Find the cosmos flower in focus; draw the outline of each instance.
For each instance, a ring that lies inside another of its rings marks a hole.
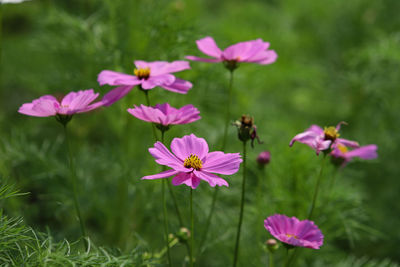
[[[136,67],[133,72],[133,75],[126,74],[109,70],[103,70],[98,76],[98,81],[100,85],[105,85],[118,86],[106,94],[103,98],[104,105],[109,106],[130,92],[135,86],[140,85],[141,90],[150,90],[158,86],[170,91],[178,93],[185,94],[193,86],[190,82],[177,78],[171,73],[178,72],[183,70],[190,69],[189,62],[185,61],[180,61],[166,62],[162,61],[148,62],[137,60],[134,63]]]
[[[197,46],[200,51],[212,58],[202,58],[195,56],[186,56],[187,59],[195,61],[199,61],[212,63],[223,62],[226,68],[233,70],[237,68],[239,63],[244,62],[255,63],[264,65],[266,64],[270,64],[276,61],[277,55],[274,50],[268,50],[270,44],[260,39],[242,42],[232,45],[222,51],[217,45],[212,37],[206,37],[196,41]]]
[[[213,187],[217,186],[229,186],[226,180],[214,174],[231,175],[237,172],[242,161],[239,153],[224,153],[219,151],[209,152],[208,144],[203,138],[199,138],[193,134],[178,138],[174,138],[171,144],[171,149],[172,153],[160,142],[156,142],[153,148],[149,149],[150,154],[153,156],[158,164],[170,167],[172,169],[153,175],[146,176],[141,179],[154,179],[167,178],[173,176],[172,185],[178,185],[185,184],[194,189],[199,185],[201,180],[205,181]]]
[[[264,222],[264,226],[270,233],[274,237],[282,242],[290,245],[315,249],[319,249],[323,244],[323,240],[324,236],[318,228],[313,221],[305,220],[301,221],[295,217],[289,217],[285,215],[276,214],[267,218]]]

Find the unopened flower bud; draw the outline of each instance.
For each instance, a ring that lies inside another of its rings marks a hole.
[[[257,134],[256,128],[257,129],[256,125],[254,125],[254,120],[251,116],[247,115],[242,115],[240,120],[234,122],[233,125],[235,125],[238,129],[238,135],[239,139],[243,142],[248,142],[246,141],[251,140],[251,144],[253,148],[254,141],[256,138],[260,144],[261,142]]]
[[[274,239],[268,239],[265,243],[269,251],[273,253],[274,252],[279,248],[279,243]]]
[[[180,242],[187,242],[187,240],[189,240],[191,234],[189,229],[188,229],[184,227],[182,227],[182,229],[181,227],[176,235],[178,238]]]
[[[257,158],[257,161],[259,165],[259,166],[264,167],[269,164],[271,156],[271,153],[268,151],[263,151],[260,153],[259,154]]]

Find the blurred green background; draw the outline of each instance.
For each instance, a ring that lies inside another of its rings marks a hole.
[[[263,225],[263,220],[276,212],[305,219],[310,204],[316,178],[321,161],[311,149],[300,143],[288,148],[290,138],[313,124],[329,126],[345,120],[348,124],[341,129],[341,137],[359,141],[360,145],[377,144],[379,158],[371,161],[356,161],[339,171],[334,189],[329,186],[334,173],[332,165],[325,172],[319,201],[314,219],[326,238],[320,251],[303,249],[297,263],[303,266],[395,266],[400,259],[400,199],[399,194],[400,86],[400,0],[276,1],[221,1],[146,0],[139,1],[101,0],[34,0],[25,3],[1,5],[2,18],[0,116],[0,178],[3,184],[12,184],[27,195],[0,201],[3,211],[9,218],[22,216],[24,224],[53,238],[55,242],[79,239],[79,229],[75,216],[68,175],[67,156],[62,127],[52,118],[28,117],[17,113],[19,106],[44,94],[59,95],[78,90],[92,88],[103,95],[111,89],[107,86],[100,87],[96,81],[99,71],[106,69],[133,74],[133,60],[183,60],[185,55],[203,56],[196,48],[195,40],[211,35],[222,49],[236,42],[260,38],[269,42],[278,55],[277,63],[265,66],[244,63],[235,71],[232,121],[247,113],[253,116],[263,143],[249,152],[249,178],[239,261],[241,266],[265,266],[269,257],[262,244],[270,237]],[[114,251],[114,255],[127,255],[141,243],[148,253],[162,250],[163,241],[160,181],[140,181],[142,176],[159,172],[160,168],[146,150],[153,144],[150,125],[135,118],[125,111],[128,107],[145,102],[144,94],[134,89],[128,96],[109,107],[75,116],[69,126],[77,163],[80,201],[90,237],[95,244]],[[202,120],[189,125],[173,127],[167,134],[167,144],[173,137],[193,133],[207,139],[211,150],[218,150],[222,139],[228,83],[228,73],[221,64],[191,62],[192,70],[176,74],[180,78],[190,80],[194,85],[187,95],[179,95],[157,88],[150,92],[151,103],[168,103],[176,107],[191,103],[200,109]],[[240,198],[241,172],[227,178],[230,188],[221,188],[205,251],[198,257],[198,266],[226,266],[231,264]],[[199,242],[214,190],[203,182],[195,191],[196,242]],[[189,227],[189,190],[185,185],[174,188]],[[261,150],[271,150],[271,162],[264,171],[258,170],[255,158]],[[242,147],[236,137],[236,129],[230,127],[227,152],[240,152]],[[187,251],[181,243],[172,249],[175,266],[181,266]],[[170,200],[171,233],[179,229]],[[286,256],[282,247],[276,254],[277,263]]]

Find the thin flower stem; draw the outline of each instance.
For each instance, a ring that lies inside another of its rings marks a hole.
[[[81,232],[84,242],[85,249],[87,250],[88,248],[87,236],[86,231],[82,217],[80,209],[79,200],[78,202],[77,182],[77,178],[76,173],[72,152],[69,141],[67,127],[65,122],[64,126],[64,130],[66,143],[68,151],[69,159],[69,163],[70,173],[73,190],[73,196],[75,209],[79,220]]]
[[[193,190],[194,189],[190,188],[190,214],[191,226],[190,237],[191,241],[190,250],[190,266],[193,267],[194,265],[193,257],[194,257],[193,253],[194,249],[194,227],[193,210]]]
[[[290,256],[289,258],[288,256],[287,262],[287,266],[294,266],[294,262],[296,257],[299,252],[300,254],[300,250],[298,248],[294,248],[292,249],[293,251]]]
[[[144,92],[146,100],[147,106],[151,106],[149,97],[148,90],[145,90],[140,87],[142,86],[138,87]],[[153,135],[155,140],[157,141],[158,139],[156,131],[156,128],[154,123],[151,123],[152,127]]]
[[[170,252],[169,240],[168,235],[169,235],[168,222],[168,218],[166,202],[165,193],[165,183],[168,183],[168,181],[164,179],[162,181],[162,198],[163,204],[164,224],[164,229],[165,239],[167,250],[168,265],[171,267],[172,267],[172,264]],[[164,132],[166,131],[161,131],[161,141],[163,144],[164,140]],[[166,169],[166,165],[165,167],[163,164],[162,171],[165,171]]]
[[[317,179],[316,187],[315,188],[312,202],[310,210],[307,218],[310,220],[312,218],[313,212],[315,208],[316,202],[318,195],[320,184],[326,159],[326,154],[324,154],[322,161],[320,170],[319,175]]]
[[[229,125],[230,117],[230,110],[232,94],[233,82],[233,70],[230,70],[230,75],[228,91],[228,95],[226,115],[226,119],[224,128],[224,132],[221,151],[224,151],[226,146],[227,138],[227,134]],[[202,236],[198,250],[199,253],[201,253],[204,244],[207,238],[208,232],[211,222],[212,217],[215,209],[215,204],[218,196],[219,188],[220,187],[215,187],[214,192],[212,198],[212,202],[208,216],[205,225],[205,229],[202,235]]]
[[[273,252],[270,251],[269,254],[269,265],[267,266],[272,267],[274,266],[274,257]]]
[[[224,132],[223,138],[222,149],[220,150],[224,151],[226,147],[227,137],[228,130],[230,118],[230,112],[232,98],[233,82],[233,70],[230,70],[230,75],[228,91],[228,97],[226,105],[226,116]]]
[[[243,143],[243,175],[242,186],[241,201],[240,208],[239,221],[237,231],[235,248],[233,266],[236,267],[239,253],[239,246],[241,229],[243,218],[244,208],[245,194],[246,172],[247,172],[246,167],[246,156],[247,158],[246,151],[246,147],[247,143],[245,140]]]

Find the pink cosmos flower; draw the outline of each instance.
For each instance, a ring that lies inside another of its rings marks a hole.
[[[340,144],[346,146],[356,148],[360,145],[356,142],[345,139],[339,138],[340,134],[339,135],[340,126],[345,122],[340,122],[336,127],[330,126],[323,129],[317,125],[313,125],[304,132],[296,135],[291,141],[289,145],[292,146],[294,142],[298,141],[299,142],[305,144],[309,146],[316,151],[317,155],[323,150],[326,150],[330,148],[334,145]]]
[[[138,106],[135,105],[134,108],[128,109],[128,112],[137,118],[149,122],[151,122],[165,126],[180,124],[185,124],[193,122],[198,120],[202,117],[199,116],[199,110],[190,104],[186,105],[179,109],[172,107],[167,103],[162,104],[158,104],[154,107],[150,107],[142,105]]]
[[[137,60],[134,63],[136,67],[134,70],[134,75],[130,75],[108,70],[103,70],[98,76],[98,81],[100,85],[107,84],[113,86],[118,86],[103,97],[104,106],[108,106],[120,99],[132,90],[135,85],[140,85],[142,90],[150,90],[157,86],[159,86],[167,90],[178,93],[185,94],[193,86],[190,82],[176,78],[172,73],[188,69],[190,69],[189,63],[186,61],[174,61],[170,63],[162,61],[148,62]]]
[[[248,62],[260,64],[270,64],[276,61],[277,55],[274,50],[268,50],[269,43],[259,39],[243,42],[238,43],[230,46],[223,51],[219,48],[212,37],[206,37],[196,41],[197,46],[200,51],[213,58],[202,58],[194,56],[186,56],[187,59],[195,61],[200,61],[213,63],[220,62],[224,62],[227,67],[234,69],[237,67],[237,63],[242,62]]]
[[[347,147],[341,144],[337,144],[333,149],[333,151],[329,154],[336,159],[341,161],[341,166],[344,167],[348,162],[352,160],[352,158],[357,157],[364,159],[373,159],[377,158],[377,146],[373,144],[360,147],[349,151]]]
[[[100,101],[101,102],[92,103],[99,95],[99,93],[94,93],[93,89],[86,90],[82,90],[77,92],[70,92],[59,102],[54,96],[50,95],[46,95],[34,100],[30,103],[25,103],[19,108],[18,112],[26,115],[40,117],[46,117],[60,115],[72,115],[76,113],[81,113],[90,111],[99,107],[104,104]]]
[[[172,168],[172,169],[153,175],[143,177],[142,179],[154,179],[167,178],[173,176],[172,185],[178,185],[185,184],[194,189],[198,186],[201,180],[208,182],[212,187],[219,186],[229,186],[227,182],[213,173],[225,175],[231,175],[237,172],[242,161],[239,153],[224,153],[219,151],[209,152],[208,144],[203,138],[199,138],[192,134],[179,138],[174,138],[171,144],[171,149],[172,153],[160,142],[156,142],[153,148],[149,149],[150,154],[155,158],[157,163]]]
[[[324,236],[318,228],[313,221],[305,220],[301,221],[295,217],[288,217],[285,215],[276,214],[267,218],[264,222],[264,226],[270,233],[273,236],[282,242],[293,246],[297,246],[315,249],[319,249],[323,244],[323,240]]]

